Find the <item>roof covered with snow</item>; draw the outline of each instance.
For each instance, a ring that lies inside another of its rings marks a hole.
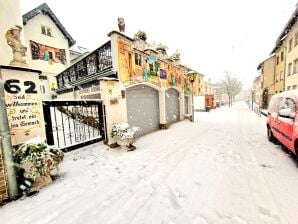
[[[63,34],[67,39],[70,47],[74,45],[75,43],[75,41],[67,31],[65,28],[46,3],[44,3],[39,6],[23,15],[23,25],[26,25],[28,21],[35,17],[36,16],[41,13],[45,15],[48,15],[57,26]]]
[[[298,5],[296,5],[296,9],[295,10],[288,21],[286,25],[277,39],[276,44],[274,48],[271,53],[271,54],[275,53],[277,49],[281,46],[282,42],[287,35],[295,24],[297,20],[298,12]]]

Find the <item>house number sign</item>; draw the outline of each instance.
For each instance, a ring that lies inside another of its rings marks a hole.
[[[5,98],[5,102],[7,111],[7,115],[12,139],[12,144],[17,145],[22,143],[32,138],[39,136],[45,138],[44,126],[44,122],[42,106],[42,102],[39,90],[39,73],[31,71],[4,70],[2,68],[1,73],[4,85]]]

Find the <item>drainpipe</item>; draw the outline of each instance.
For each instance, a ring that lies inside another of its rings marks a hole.
[[[285,46],[283,46],[284,50],[285,50],[284,55],[284,69],[283,74],[284,72],[283,77],[284,75],[283,80],[283,91],[286,91],[285,84],[286,79],[285,81],[286,73],[286,68],[287,64],[286,63],[286,59],[287,47]]]
[[[13,153],[13,147],[12,147],[10,131],[7,117],[5,101],[3,80],[2,79],[0,75],[0,126],[0,130],[1,144],[0,149],[2,149],[2,153],[5,167],[7,175],[7,181],[9,198],[12,199],[16,199],[18,195],[18,190],[16,176],[14,165],[12,151]]]

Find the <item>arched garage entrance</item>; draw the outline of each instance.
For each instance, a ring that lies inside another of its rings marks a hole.
[[[167,90],[166,90],[165,94],[166,112],[166,121],[168,124],[176,122],[180,120],[180,112],[179,97],[179,93],[176,89],[172,88],[171,88]]]
[[[159,92],[155,89],[149,86],[141,84],[127,88],[126,92],[127,114],[128,123],[132,126],[140,127],[140,131],[137,132],[135,137],[138,137],[159,129],[160,120],[159,99]]]

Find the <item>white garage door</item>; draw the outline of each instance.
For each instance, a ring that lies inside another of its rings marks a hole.
[[[168,89],[165,93],[166,101],[165,99],[166,105],[166,119],[167,123],[171,123],[179,121],[180,116],[179,101],[179,93],[177,90],[170,88],[172,89]]]
[[[143,85],[139,85],[137,86],[131,87],[126,90],[127,114],[128,122],[131,126],[135,126],[140,127],[140,131],[137,132],[135,137],[138,137],[159,129],[160,120],[159,103],[159,95],[158,91],[150,87]]]

